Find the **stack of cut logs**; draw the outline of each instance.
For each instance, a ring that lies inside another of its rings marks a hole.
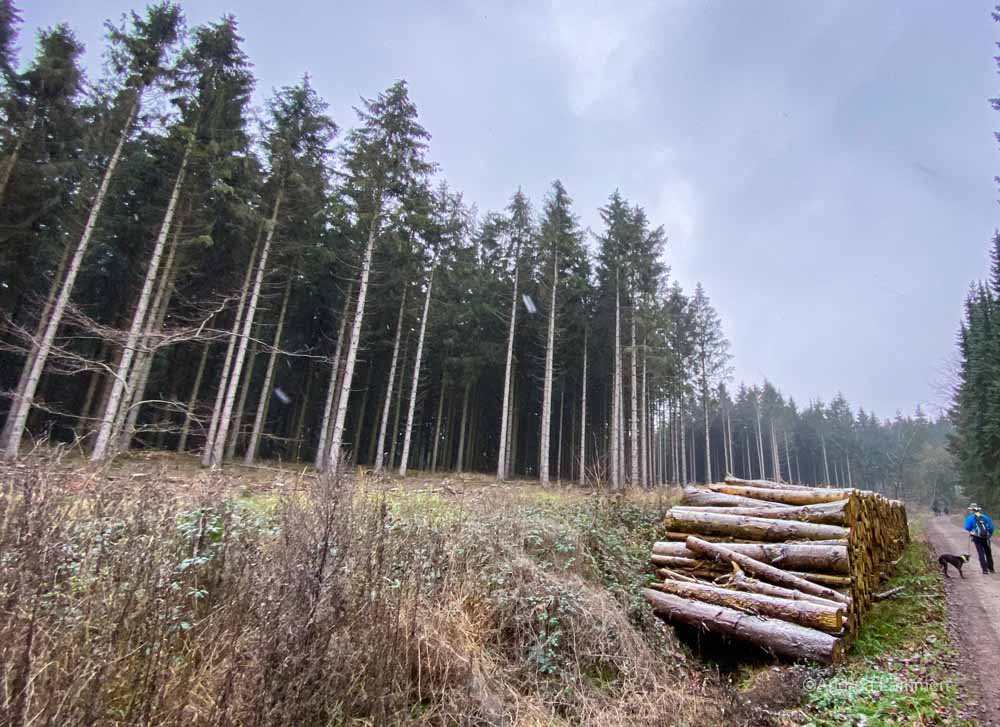
[[[660,579],[643,593],[657,614],[668,621],[687,624],[753,643],[777,655],[832,663],[840,658],[877,595],[879,583],[888,576],[909,539],[904,505],[869,491],[792,485],[763,480],[741,480],[728,476],[724,483],[685,488],[682,505],[671,508],[665,521],[666,540],[655,544],[651,558]]]

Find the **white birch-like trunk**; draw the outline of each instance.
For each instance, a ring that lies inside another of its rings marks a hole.
[[[587,377],[588,345],[588,331],[585,331],[584,350],[581,392],[580,419],[581,423],[579,461],[579,483],[582,487],[586,485],[586,428],[587,406]]]
[[[27,379],[35,358],[38,354],[40,342],[62,283],[69,259],[70,246],[65,245],[51,283],[49,292],[38,319],[27,357],[21,371],[11,406],[11,410],[6,419],[0,438],[0,452],[6,448],[14,422],[14,405],[23,398],[27,383]],[[82,415],[86,416],[90,399],[82,411]]]
[[[208,357],[210,345],[205,343],[196,373],[195,379],[186,409],[178,446],[176,452],[183,453],[186,449],[187,442],[189,435],[192,417],[192,413],[197,405],[198,397]]]
[[[128,386],[130,396],[123,399],[114,430],[118,438],[118,448],[128,450],[134,434],[156,352],[152,347],[152,337],[162,329],[172,296],[177,271],[175,265],[181,230],[181,225],[177,224],[163,268],[164,272],[154,297],[133,369]]]
[[[13,420],[6,444],[4,456],[10,460],[17,457],[28,416],[39,381],[86,252],[92,237],[112,179],[120,161],[124,146],[139,109],[142,93],[137,93],[103,177],[93,202],[83,231],[70,262],[65,278],[46,325],[35,358],[26,364],[29,368],[24,389],[19,398],[15,398],[9,415]]]
[[[825,478],[825,484],[831,484],[830,472],[829,465],[827,457],[827,451],[825,443],[825,436],[821,434],[821,442],[823,458]]]
[[[539,481],[542,487],[549,486],[551,406],[553,375],[555,322],[556,316],[556,299],[558,280],[558,253],[554,254],[553,270],[553,277],[548,326],[542,402],[539,463]]]
[[[257,259],[257,253],[264,234],[265,223],[259,226],[251,252],[246,271],[239,301],[235,314],[231,330],[228,336],[227,347],[208,432],[202,454],[202,465],[208,467],[212,462],[212,452],[230,378],[234,375],[232,363],[243,322],[248,297]]]
[[[497,480],[502,481],[506,479],[509,469],[507,464],[508,454],[508,441],[510,424],[509,417],[509,410],[511,397],[513,350],[518,299],[519,265],[519,244],[515,249],[515,258],[512,302],[508,336],[502,405],[501,410],[501,420],[497,474]]]
[[[756,408],[757,434],[758,455],[759,461],[759,470],[761,478],[766,478],[763,451],[762,429],[759,405]]]
[[[792,469],[787,430],[784,430],[783,433],[785,448],[787,471],[789,476],[789,480],[792,481]]]
[[[100,461],[108,455],[110,446],[114,438],[114,425],[128,381],[138,342],[146,319],[153,287],[158,275],[161,261],[185,179],[188,163],[193,145],[193,141],[188,141],[161,226],[152,254],[138,302],[124,346],[123,354],[117,370],[112,381],[112,389],[100,428],[90,458],[92,462]]]
[[[414,369],[407,418],[404,431],[404,438],[400,466],[398,471],[400,476],[405,476],[407,471],[412,432],[422,361],[422,352],[433,285],[434,272],[432,268],[429,278],[422,316],[414,364]]]
[[[386,393],[378,438],[377,448],[374,465],[374,473],[378,474],[383,471],[385,464],[384,460],[385,440],[389,416],[391,409],[393,391],[403,326],[403,322],[406,298],[406,287],[404,286],[401,298],[392,357],[386,389]]]
[[[285,289],[272,348],[269,358],[262,390],[259,398],[250,439],[247,445],[244,460],[246,465],[252,464],[256,458],[257,451],[270,400],[270,393],[278,352],[281,342],[292,284],[292,275],[290,274]]]
[[[770,434],[771,440],[771,447],[773,466],[773,475],[776,482],[782,482],[782,473],[780,461],[780,457],[774,425],[773,419],[771,419],[770,424],[771,430]]]
[[[847,453],[846,457],[847,473],[848,487],[853,489],[853,482],[851,470],[850,456]],[[787,446],[787,433],[786,435],[786,448]]]
[[[463,400],[461,422],[459,436],[458,450],[456,460],[455,469],[458,474],[461,474],[463,470],[466,436],[467,419],[469,399],[472,385],[471,381],[466,382]]]
[[[238,374],[234,373],[240,383],[239,393],[234,413],[230,420],[228,436],[226,440],[224,459],[230,461],[234,459],[239,439],[243,433],[242,429],[245,408],[253,378],[259,346],[260,325],[256,325],[252,334],[252,339],[242,368]]]
[[[238,389],[249,340],[252,330],[260,293],[277,224],[277,220],[284,196],[284,187],[283,182],[277,192],[271,217],[267,224],[267,230],[243,322],[232,370],[233,374],[229,378],[216,433],[210,452],[210,466],[215,469],[221,466],[230,426],[233,407]]]
[[[323,412],[314,465],[317,470],[322,471],[325,466],[329,445],[330,424],[339,378],[341,355],[353,291],[353,281],[348,289],[344,304],[332,361],[330,377]]]
[[[347,358],[338,402],[329,451],[326,458],[325,469],[335,476],[340,465],[341,450],[348,403],[362,327],[374,246],[378,234],[381,212],[380,207],[373,214],[360,276],[358,298],[352,326]]]

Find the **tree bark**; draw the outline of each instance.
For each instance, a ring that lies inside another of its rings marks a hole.
[[[803,571],[841,575],[850,575],[850,569],[847,546],[806,543],[724,543],[725,547],[761,562],[792,571]],[[652,562],[658,565],[669,565],[657,561],[656,557],[688,558],[697,561],[705,556],[687,548],[686,541],[661,541],[654,543],[652,550]],[[706,536],[700,539],[710,541]]]
[[[687,548],[691,551],[719,561],[736,564],[745,571],[771,583],[794,589],[830,600],[847,604],[851,601],[847,596],[783,570],[741,554],[723,545],[708,542],[699,538],[691,536],[686,540]]]
[[[777,489],[724,484],[717,484],[708,486],[712,491],[749,498],[792,505],[810,505],[827,502],[834,502],[848,498],[852,494],[850,490],[815,488],[787,489]]]
[[[280,348],[284,326],[292,285],[293,276],[290,272],[285,289],[272,348],[267,365],[263,387],[260,394],[250,438],[246,448],[244,459],[245,464],[251,464],[255,461],[260,439],[269,406],[271,395],[271,388],[278,352]]]
[[[315,460],[315,468],[320,471],[324,469],[328,452],[328,440],[330,420],[336,396],[342,347],[353,293],[353,281],[349,286],[345,300],[338,331],[338,335],[331,364],[331,374],[324,406]]]
[[[441,424],[443,416],[443,405],[445,397],[446,384],[444,372],[442,372],[437,411],[434,429],[434,439],[432,451],[431,472],[436,474],[440,439],[441,437]]]
[[[241,381],[238,398],[231,421],[225,449],[225,459],[230,460],[234,459],[239,440],[243,433],[242,425],[244,420],[244,414],[254,373],[256,358],[258,354],[260,326],[258,324],[255,328],[255,334],[249,348],[244,366],[237,380]]]
[[[580,420],[580,435],[579,468],[578,478],[580,486],[585,486],[587,481],[586,470],[586,444],[587,398],[587,372],[588,350],[588,337],[589,331],[585,331],[581,393]]]
[[[684,598],[735,609],[762,617],[778,619],[810,628],[833,633],[841,631],[844,623],[844,608],[821,605],[810,601],[787,599],[745,591],[732,590],[705,583],[687,583],[679,581],[667,580],[661,583],[654,584],[652,588]]]
[[[422,316],[414,364],[414,370],[411,390],[400,465],[398,473],[401,477],[406,475],[411,442],[412,430],[417,398],[422,360],[422,353],[433,286],[434,271],[432,268],[429,279]]]
[[[649,484],[648,457],[648,449],[649,445],[648,432],[647,391],[647,362],[644,354],[643,358],[641,388],[641,421],[639,422],[640,432],[640,438],[639,443],[641,467],[640,483],[643,489],[647,488]],[[645,339],[643,347],[645,351]]]
[[[471,379],[466,382],[463,398],[462,411],[458,447],[458,451],[455,463],[455,470],[460,475],[463,471],[466,436],[467,418],[470,393],[472,384]]]
[[[114,427],[119,408],[127,383],[139,339],[147,314],[154,284],[158,275],[161,261],[185,179],[188,163],[193,145],[193,137],[187,144],[153,251],[128,334],[124,346],[123,354],[114,378],[111,393],[90,459],[93,462],[99,461],[107,456],[115,434]]]
[[[745,540],[777,542],[791,540],[813,540],[846,539],[849,531],[844,527],[789,520],[733,515],[716,512],[707,512],[695,509],[670,509],[663,523],[663,527],[673,531],[732,537]]]
[[[631,457],[630,468],[630,481],[633,486],[641,484],[641,474],[639,470],[640,454],[639,448],[640,442],[640,437],[638,415],[638,391],[635,304],[633,300],[631,320],[631,353],[630,357],[631,379],[630,401],[631,406],[630,413],[630,453]]]
[[[519,241],[515,246],[515,253],[513,291],[508,338],[504,379],[504,387],[501,411],[501,419],[497,473],[497,480],[502,481],[506,479],[509,470],[508,463],[509,450],[507,445],[510,425],[509,415],[513,370],[513,348],[515,335],[516,315],[518,302],[519,264]]]
[[[40,378],[85,255],[92,237],[112,179],[122,156],[122,152],[133,123],[139,111],[141,91],[137,91],[128,115],[93,202],[83,231],[70,262],[67,273],[46,325],[35,358],[25,365],[29,367],[24,388],[20,398],[15,398],[9,415],[13,421],[6,445],[4,456],[12,460],[18,455],[27,419]]]
[[[825,479],[825,484],[832,484],[827,456],[827,451],[825,443],[825,436],[821,434],[820,436],[822,449]]]
[[[843,652],[843,642],[832,635],[816,630],[778,620],[763,620],[739,610],[687,600],[678,596],[644,588],[643,594],[658,616],[667,620],[681,623],[745,640],[777,655],[795,659],[804,658],[824,663],[835,663],[841,659]]]
[[[242,326],[242,332],[236,352],[232,375],[229,380],[217,431],[210,453],[210,465],[214,468],[221,466],[229,428],[230,420],[249,339],[252,329],[261,288],[277,224],[278,217],[284,194],[284,185],[282,181],[278,189],[271,217],[269,221],[260,258]]]
[[[552,389],[553,381],[554,347],[557,292],[558,280],[558,252],[554,256],[552,287],[548,325],[542,403],[539,460],[539,482],[542,487],[547,487],[550,483],[549,469],[550,465],[550,438]]]
[[[752,506],[744,506],[740,505],[732,507],[722,506],[696,507],[674,506],[677,510],[708,512],[723,514],[791,520],[821,524],[845,526],[847,521],[846,514],[847,499],[837,502],[813,505],[788,507],[777,509],[765,506],[760,508],[767,503],[757,502]]]

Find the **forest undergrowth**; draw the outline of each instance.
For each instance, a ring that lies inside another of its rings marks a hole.
[[[462,498],[352,478],[313,480],[303,489],[241,497],[221,475],[184,488],[161,477],[78,477],[73,470],[36,462],[5,470],[0,505],[0,670],[3,724],[300,725],[683,725],[758,724],[716,671],[693,660],[671,630],[653,617],[639,595],[649,547],[670,498],[661,493],[614,498],[484,487]]]

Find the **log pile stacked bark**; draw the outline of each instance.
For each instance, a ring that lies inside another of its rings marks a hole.
[[[729,477],[722,483],[685,488],[682,504],[671,509],[664,522],[665,540],[654,544],[651,557],[659,580],[643,592],[657,614],[668,621],[687,624],[750,642],[779,655],[829,663],[837,661],[849,645],[877,593],[880,582],[887,578],[909,539],[904,505],[869,491],[793,485],[762,480],[747,481]]]

